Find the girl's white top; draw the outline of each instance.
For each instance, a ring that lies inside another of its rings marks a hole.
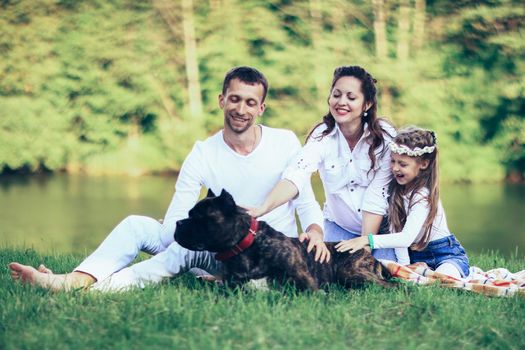
[[[364,132],[352,152],[345,138],[337,125],[329,134],[320,139],[317,138],[327,127],[323,124],[316,128],[306,144],[299,153],[297,159],[284,172],[283,177],[296,185],[300,193],[310,181],[310,177],[313,172],[318,170],[323,183],[326,200],[324,207],[324,215],[326,219],[334,222],[346,230],[360,235],[362,224],[362,212],[365,211],[385,216],[387,209],[388,185],[392,178],[390,167],[390,150],[388,146],[395,134],[395,129],[386,123],[382,123],[384,142],[384,146],[377,149],[375,166],[371,170],[371,162],[368,152],[370,147],[366,139],[369,134],[368,124],[364,124]]]
[[[405,195],[403,198],[405,210],[407,214],[407,220],[401,232],[374,236],[374,248],[401,248],[408,247],[413,243],[417,242],[422,238],[424,233],[423,229],[423,225],[429,213],[430,209],[428,199],[429,190],[426,187],[416,192],[412,200],[412,204],[409,208],[409,195]],[[448,226],[444,210],[440,199],[439,201],[437,213],[432,225],[430,236],[430,241],[437,240],[451,235]]]

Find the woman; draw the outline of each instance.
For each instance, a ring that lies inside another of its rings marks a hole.
[[[307,141],[296,161],[287,168],[282,179],[274,188],[260,207],[249,209],[249,213],[257,218],[295,197],[310,179],[311,173],[318,170],[324,187],[326,202],[324,207],[325,225],[325,241],[340,241],[358,237],[362,235],[377,234],[387,210],[388,187],[391,180],[389,143],[395,135],[395,129],[386,121],[377,117],[377,103],[375,81],[367,71],[357,66],[343,66],[335,69],[328,104],[329,109],[322,122],[315,126],[308,136]],[[329,260],[329,254],[323,243],[322,234],[309,235],[303,234],[300,239],[310,239],[309,251],[315,246],[321,261]],[[381,249],[373,252],[376,258],[396,261],[396,254],[405,263],[407,256],[406,250]]]

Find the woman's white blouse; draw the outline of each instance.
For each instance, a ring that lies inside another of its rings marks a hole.
[[[368,153],[370,147],[366,139],[369,134],[368,125],[364,124],[364,133],[352,152],[337,124],[329,134],[320,139],[318,137],[327,128],[324,124],[316,128],[306,144],[302,149],[297,158],[284,172],[283,177],[295,184],[300,192],[306,183],[310,181],[310,177],[313,172],[318,170],[323,183],[326,199],[324,206],[324,216],[348,231],[360,234],[362,225],[362,212],[365,211],[380,215],[385,215],[387,211],[388,186],[392,178],[390,167],[390,152],[388,145],[395,134],[395,129],[386,123],[382,123],[384,142],[384,150],[381,146],[375,151],[376,157],[375,167],[371,169],[371,162]]]

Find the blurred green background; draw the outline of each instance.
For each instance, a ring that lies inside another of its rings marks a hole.
[[[362,65],[377,78],[380,95],[379,112],[397,125],[416,124],[436,130],[440,142],[442,179],[451,182],[523,181],[525,169],[525,6],[522,0],[467,1],[381,0],[354,1],[334,0],[282,1],[234,0],[160,0],[148,1],[0,0],[0,172],[5,173],[62,172],[96,174],[129,174],[133,175],[177,172],[194,142],[220,129],[223,117],[216,102],[225,72],[234,65],[251,65],[263,70],[270,82],[268,108],[260,122],[268,125],[293,129],[300,137],[326,112],[326,100],[333,70],[338,65]]]

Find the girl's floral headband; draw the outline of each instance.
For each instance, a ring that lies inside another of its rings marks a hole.
[[[395,153],[401,155],[405,154],[412,157],[415,156],[422,156],[422,155],[427,153],[431,153],[435,150],[435,146],[427,146],[423,148],[416,147],[412,149],[405,145],[399,145],[393,142],[389,144],[390,150]]]

